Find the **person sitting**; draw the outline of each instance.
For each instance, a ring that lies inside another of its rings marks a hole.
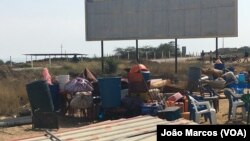
[[[227,72],[221,76],[226,82],[226,87],[232,87],[234,85],[238,83],[238,81],[234,73],[230,71],[228,72]]]

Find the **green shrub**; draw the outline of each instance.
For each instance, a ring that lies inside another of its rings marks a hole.
[[[4,65],[4,61],[0,59],[0,65]]]
[[[23,68],[27,68],[31,66],[30,64],[26,63],[19,63],[14,65],[16,66],[14,67]]]
[[[6,65],[15,64],[15,62],[7,61],[5,63]]]
[[[105,61],[105,66],[104,67],[105,73],[109,74],[113,73],[117,73],[116,72],[118,68],[118,61],[114,60],[116,59],[111,58],[107,58]]]

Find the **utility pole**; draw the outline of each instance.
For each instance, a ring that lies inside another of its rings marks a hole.
[[[63,47],[61,43],[61,58],[62,60],[63,49],[62,51]]]
[[[222,39],[222,48],[224,48],[224,36]]]
[[[10,55],[10,65],[12,68],[12,59]]]

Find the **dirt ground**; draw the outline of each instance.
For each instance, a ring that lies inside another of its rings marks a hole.
[[[7,141],[20,139],[35,136],[44,135],[45,132],[41,130],[35,130],[37,131],[32,130],[32,126],[30,125],[22,125],[24,126],[20,126],[5,128],[1,128],[0,131],[0,141]],[[246,124],[246,119],[243,120],[241,115],[239,114],[241,113],[240,109],[238,110],[237,119],[234,121],[229,121],[227,120],[227,116],[226,114],[228,110],[228,100],[226,99],[220,99],[219,104],[219,110],[216,115],[217,117],[217,123],[220,124]],[[90,122],[87,122],[82,119],[82,118],[72,117],[60,117],[59,120],[60,129],[56,132],[68,131],[66,130],[71,130],[74,128],[75,128],[90,124]],[[206,121],[202,120],[201,124],[209,124],[209,122],[204,122]]]

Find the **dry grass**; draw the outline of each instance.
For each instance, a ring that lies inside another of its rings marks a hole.
[[[81,62],[75,63],[67,62],[66,62],[60,65],[63,67],[57,68],[51,68],[50,70],[51,74],[55,75],[68,74],[79,74],[84,71],[85,68],[89,68],[90,69],[97,74],[100,74],[101,72],[101,63],[98,61],[85,61]]]
[[[42,75],[41,74],[42,70],[40,69],[31,69],[20,71],[14,71],[10,68],[7,66],[0,66],[0,100],[0,115],[6,116],[11,115],[17,115],[19,111],[20,106],[23,106],[23,104],[28,103],[28,99],[26,91],[26,84],[32,81],[36,80],[41,79]],[[49,68],[50,73],[53,77],[57,75],[66,74],[70,74],[73,78],[75,74],[76,75],[78,75],[85,69],[83,68],[88,68],[92,70],[94,72],[98,74],[100,74],[101,70],[101,66],[99,61],[87,61],[76,63],[65,62],[63,63],[59,61],[55,61],[57,62],[53,62],[53,66],[58,66],[56,67]],[[34,62],[34,67],[48,67],[48,62]],[[22,102],[21,103],[20,98],[22,98]]]
[[[12,81],[5,79],[0,82],[1,91],[0,92],[0,101],[1,105],[0,112],[1,115],[10,115],[17,114],[19,106],[20,106],[19,101],[19,97],[23,97],[24,102],[28,102],[25,89],[25,83],[22,82],[24,81]]]

